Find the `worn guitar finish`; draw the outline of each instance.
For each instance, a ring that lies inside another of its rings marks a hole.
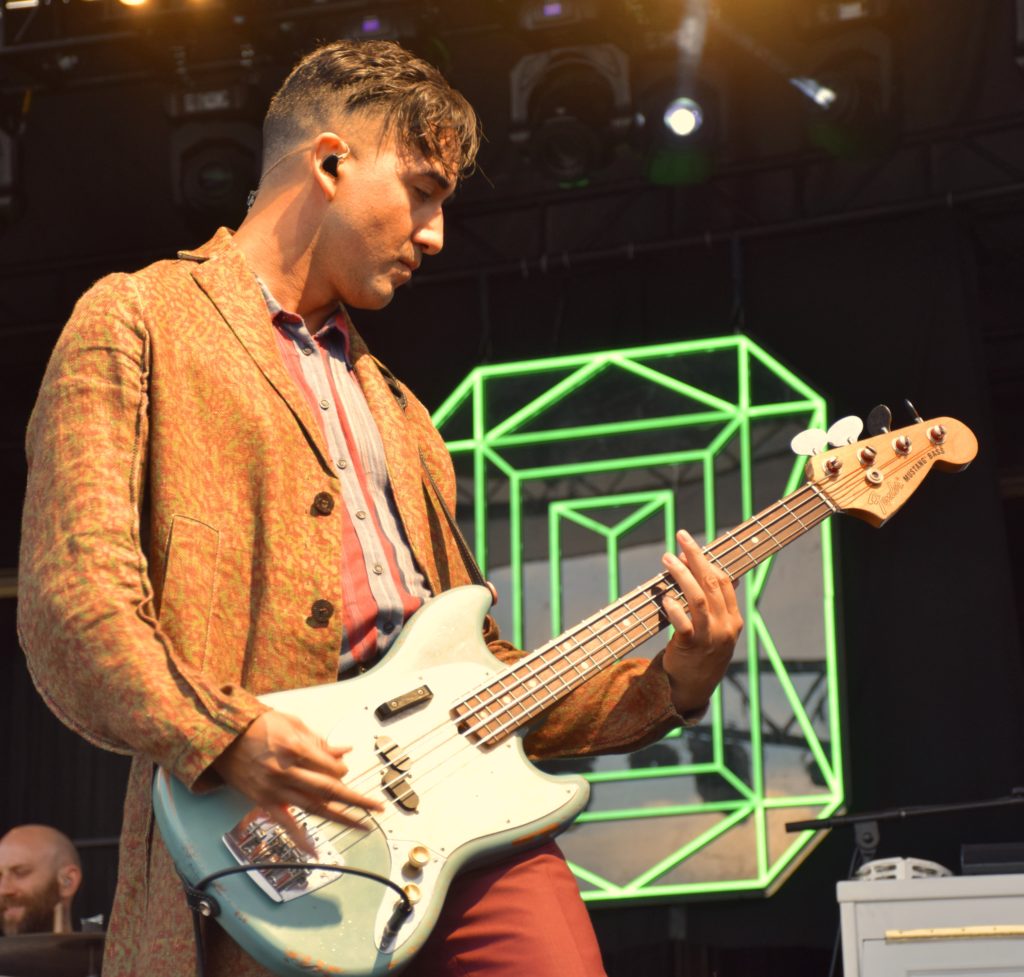
[[[456,872],[550,838],[567,826],[586,804],[590,788],[582,777],[545,775],[526,759],[521,742],[528,725],[550,706],[667,625],[660,603],[667,593],[682,599],[669,574],[660,574],[512,666],[499,664],[482,642],[482,622],[492,599],[485,587],[462,586],[430,600],[410,619],[392,650],[372,671],[348,681],[262,696],[260,701],[297,716],[331,743],[350,745],[348,781],[355,790],[383,799],[385,811],[365,817],[363,831],[299,813],[317,849],[317,861],[375,873],[403,888],[414,905],[410,915],[395,914],[396,892],[373,879],[312,869],[254,870],[216,880],[209,889],[221,908],[217,921],[260,963],[279,975],[343,974],[367,977],[396,971],[410,961],[431,931]],[[956,471],[972,461],[978,446],[972,433],[957,420],[940,418],[818,453],[807,462],[808,484],[711,543],[704,554],[735,579],[834,513],[847,512],[879,527],[910,497],[932,467]],[[154,784],[154,807],[159,827],[178,870],[192,883],[223,868],[257,862],[308,861],[273,822],[231,787],[197,797],[161,769]]]

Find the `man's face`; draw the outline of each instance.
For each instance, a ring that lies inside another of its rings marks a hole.
[[[378,118],[355,116],[347,120],[342,135],[350,148],[349,156],[339,163],[336,192],[318,238],[314,259],[314,273],[326,279],[344,303],[354,308],[375,309],[388,305],[397,287],[408,282],[424,256],[438,253],[443,245],[443,204],[454,190],[454,180],[438,161],[427,159],[416,150],[397,143],[393,136],[381,138],[381,122]]]
[[[61,901],[54,855],[51,851],[41,851],[30,846],[8,838],[0,847],[0,908],[4,936],[26,933],[50,932],[53,928],[54,908]]]

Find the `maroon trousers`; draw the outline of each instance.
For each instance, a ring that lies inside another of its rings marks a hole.
[[[434,932],[405,973],[413,977],[606,977],[591,922],[581,899],[576,882],[554,841],[498,865],[461,874],[453,883]]]

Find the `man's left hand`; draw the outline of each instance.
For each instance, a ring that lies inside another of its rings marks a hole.
[[[663,667],[669,678],[674,706],[680,714],[694,711],[706,705],[729,665],[743,624],[732,582],[724,571],[710,563],[692,537],[683,530],[676,534],[682,554],[664,554],[663,563],[685,598],[689,614],[680,600],[666,596],[662,605],[675,631],[663,657]]]

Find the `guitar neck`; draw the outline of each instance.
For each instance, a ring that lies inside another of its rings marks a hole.
[[[576,688],[669,625],[661,604],[667,594],[686,604],[686,599],[666,571],[638,586],[601,611],[573,627],[509,667],[483,687],[476,688],[457,708],[461,728],[468,729],[482,743],[496,742],[529,723]],[[734,581],[833,514],[837,510],[813,484],[807,484],[730,531],[723,534],[703,550],[706,557]]]

